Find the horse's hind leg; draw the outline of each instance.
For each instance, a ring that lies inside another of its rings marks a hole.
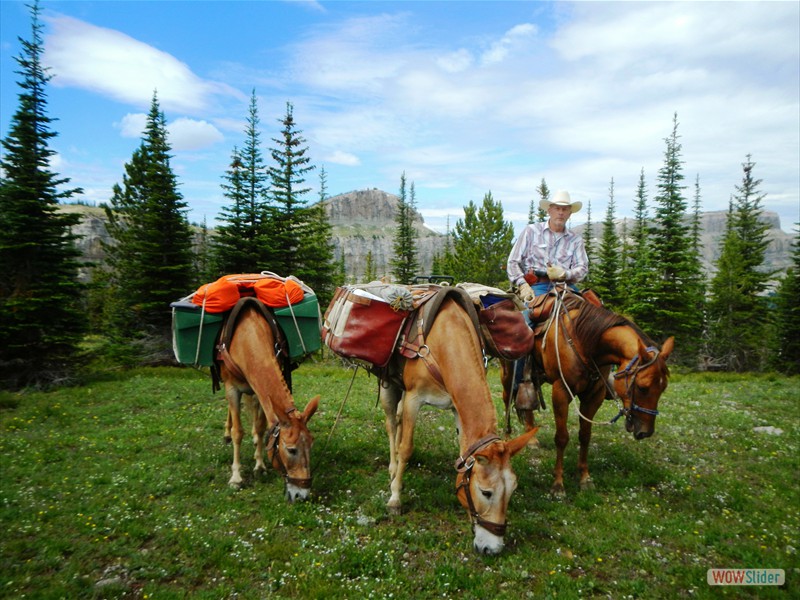
[[[240,487],[242,483],[240,454],[241,444],[243,437],[243,431],[240,412],[241,396],[240,392],[231,384],[226,387],[226,397],[228,401],[228,409],[230,424],[230,432],[233,443],[233,453],[232,474],[228,484],[234,487]]]
[[[385,413],[385,427],[389,443],[389,465],[390,485],[393,485],[397,470],[397,444],[399,433],[398,415],[402,394],[402,389],[393,385],[381,381],[379,393],[380,400]],[[399,501],[396,507],[392,505],[393,494],[388,505],[391,510],[399,510]]]

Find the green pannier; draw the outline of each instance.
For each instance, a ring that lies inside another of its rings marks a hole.
[[[320,316],[318,300],[316,295],[306,293],[305,297],[298,303],[284,307],[272,309],[279,325],[287,339],[291,358],[299,357],[319,350],[321,346],[320,323]]]
[[[227,313],[209,313],[187,299],[170,304],[172,311],[173,348],[177,362],[198,366],[210,366],[214,363],[215,345],[225,317]]]
[[[216,343],[225,318],[230,313],[209,313],[189,300],[185,299],[172,304],[173,349],[177,362],[197,366],[210,366],[214,364]],[[316,295],[308,294],[299,303],[279,308],[272,309],[278,324],[286,337],[291,358],[297,358],[319,350],[321,346],[319,305]]]

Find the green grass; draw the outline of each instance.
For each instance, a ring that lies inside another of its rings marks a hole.
[[[0,394],[0,597],[17,598],[475,598],[800,598],[800,494],[798,462],[800,379],[767,376],[675,375],[663,400],[654,438],[636,443],[621,424],[595,428],[589,463],[596,488],[580,493],[574,473],[577,453],[576,414],[571,412],[571,440],[566,459],[566,501],[549,497],[554,459],[552,413],[540,413],[542,449],[524,451],[513,460],[520,486],[511,501],[505,551],[495,558],[475,555],[468,521],[454,494],[456,445],[452,416],[430,408],[421,412],[412,464],[406,476],[403,515],[388,516],[388,448],[375,378],[358,371],[351,393],[333,427],[353,373],[337,364],[308,362],[294,374],[296,403],[301,407],[318,392],[323,400],[309,427],[315,435],[313,500],[291,506],[283,500],[283,482],[275,470],[253,477],[252,445],[247,437],[242,449],[248,478],[239,492],[228,488],[232,450],[223,443],[224,395],[211,393],[210,378],[190,369],[143,369],[97,379],[88,385],[45,393]],[[712,567],[783,568],[788,582],[784,587],[709,587],[705,573]],[[498,369],[491,365],[489,375],[502,423]],[[753,431],[758,425],[779,427],[781,436]],[[598,417],[611,418],[616,410],[609,402]]]

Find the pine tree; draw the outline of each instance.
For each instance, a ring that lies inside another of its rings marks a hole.
[[[692,248],[691,231],[686,226],[687,203],[683,195],[683,182],[681,151],[679,140],[677,114],[674,114],[672,134],[665,139],[666,145],[664,164],[659,171],[657,184],[655,226],[652,232],[652,262],[655,273],[653,296],[654,303],[650,334],[657,339],[663,339],[673,334],[676,339],[675,361],[687,365],[694,365],[700,349],[703,320],[703,301],[702,290],[697,283],[703,279],[699,257]]]
[[[771,364],[780,371],[788,375],[800,375],[800,225],[798,223],[792,248],[792,265],[782,279],[775,295],[775,313],[773,333],[774,344]]]
[[[292,103],[286,102],[286,114],[279,121],[282,126],[280,137],[272,139],[275,144],[270,153],[274,163],[267,168],[270,182],[269,195],[270,201],[260,237],[270,255],[269,270],[284,276],[293,275],[301,279],[312,288],[322,301],[330,298],[334,288],[333,279],[336,272],[330,225],[322,202],[309,206],[304,197],[311,189],[303,186],[306,175],[315,168],[310,162],[306,142],[294,119]]]
[[[453,255],[450,267],[451,273],[457,281],[478,283],[498,287],[507,285],[507,275],[505,269],[506,261],[514,243],[514,233],[513,224],[504,220],[502,204],[494,199],[489,191],[484,197],[480,209],[471,200],[464,208],[465,218],[457,221],[453,235]]]
[[[587,221],[583,233],[584,245],[588,260],[589,269],[587,275],[583,281],[583,286],[590,287],[594,285],[594,276],[593,269],[595,262],[595,257],[596,253],[594,245],[593,226],[591,214],[591,201],[587,201]]]
[[[225,173],[222,188],[229,204],[223,207],[215,241],[216,266],[218,274],[258,272],[269,267],[269,248],[263,245],[260,240],[267,203],[267,174],[261,147],[259,126],[260,122],[256,93],[253,89],[248,112],[244,145],[241,151],[234,147],[229,168]]]
[[[729,369],[740,371],[758,370],[766,366],[765,341],[767,334],[767,302],[764,294],[767,288],[767,282],[774,273],[764,269],[764,255],[769,242],[766,233],[769,225],[760,220],[762,210],[761,203],[764,197],[758,190],[761,180],[754,179],[752,172],[755,165],[749,155],[743,166],[744,174],[742,184],[738,186],[729,210],[720,258],[717,262],[717,272],[711,283],[711,298],[708,304],[710,348],[711,356]]]
[[[650,231],[647,203],[647,193],[645,176],[642,168],[637,188],[633,222],[631,233],[631,245],[630,258],[628,262],[626,281],[627,295],[624,311],[641,327],[646,330],[650,330],[655,320],[654,309],[654,284],[656,277],[651,260]]]
[[[365,258],[365,268],[364,275],[362,281],[366,283],[373,281],[377,279],[376,267],[372,251],[370,250],[367,254]]]
[[[547,211],[543,210],[538,202],[534,205],[532,200],[531,209],[529,213],[529,223],[534,223],[534,221],[543,222],[547,220],[548,216]],[[543,177],[537,189],[539,200],[549,200],[550,196],[550,191],[544,178]],[[535,217],[534,214],[534,207],[535,209]]]
[[[396,219],[397,227],[394,240],[394,256],[390,261],[391,271],[394,282],[402,284],[410,284],[419,271],[419,264],[417,256],[417,232],[414,226],[414,211],[415,197],[413,192],[409,200],[406,190],[406,176],[404,171],[401,176],[401,181]]]
[[[170,302],[188,293],[198,282],[192,267],[192,250],[193,234],[186,216],[187,205],[178,190],[178,184],[170,163],[171,157],[164,114],[160,110],[156,94],[154,94],[141,143],[125,166],[122,185],[115,184],[110,205],[105,206],[112,243],[105,246],[109,271],[109,301],[116,314],[110,314],[106,330],[112,337],[122,341],[140,338],[155,346],[144,350],[160,359],[160,353],[170,351]]]
[[[620,256],[620,239],[616,232],[615,212],[614,181],[612,177],[609,189],[609,200],[605,218],[603,223],[602,236],[593,271],[592,282],[595,289],[602,299],[613,310],[621,307],[620,291],[620,273],[621,269]]]
[[[78,188],[58,189],[70,182],[50,169],[50,158],[57,153],[49,147],[49,141],[58,134],[50,128],[55,120],[47,115],[46,85],[53,78],[41,62],[43,44],[38,2],[31,5],[32,31],[31,40],[20,39],[22,54],[15,58],[19,67],[19,105],[10,122],[8,136],[1,142],[4,152],[0,158],[0,316],[0,386],[12,388],[31,385],[48,385],[67,380],[76,364],[77,347],[88,326],[82,301],[83,287],[78,281],[79,252],[75,244],[77,238],[70,229],[79,222],[79,215],[58,212],[59,202],[83,191]]]

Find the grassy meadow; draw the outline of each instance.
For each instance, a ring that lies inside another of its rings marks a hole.
[[[474,554],[469,522],[454,493],[457,446],[451,414],[429,408],[420,413],[413,461],[405,477],[404,514],[390,517],[384,505],[388,497],[388,447],[375,379],[359,369],[344,407],[353,372],[333,361],[307,361],[294,373],[295,401],[301,408],[318,392],[323,400],[309,427],[315,436],[313,496],[311,502],[289,506],[283,498],[283,481],[275,470],[254,477],[251,440],[246,436],[242,454],[247,477],[242,490],[228,488],[232,450],[223,442],[224,394],[212,394],[208,375],[188,368],[143,369],[100,376],[81,387],[0,396],[0,598],[140,598],[144,599],[309,598],[800,598],[800,464],[800,378],[719,374],[675,374],[662,401],[654,437],[637,443],[621,424],[595,427],[589,463],[596,488],[581,493],[574,475],[577,456],[577,414],[571,412],[571,440],[566,459],[567,499],[550,498],[554,457],[552,413],[539,413],[541,449],[524,451],[513,459],[520,486],[511,500],[505,551],[493,558]],[[705,581],[709,567],[782,568],[787,573],[785,586],[711,587]],[[498,369],[490,364],[489,376],[502,424]],[[609,402],[597,417],[609,420],[617,411]]]

